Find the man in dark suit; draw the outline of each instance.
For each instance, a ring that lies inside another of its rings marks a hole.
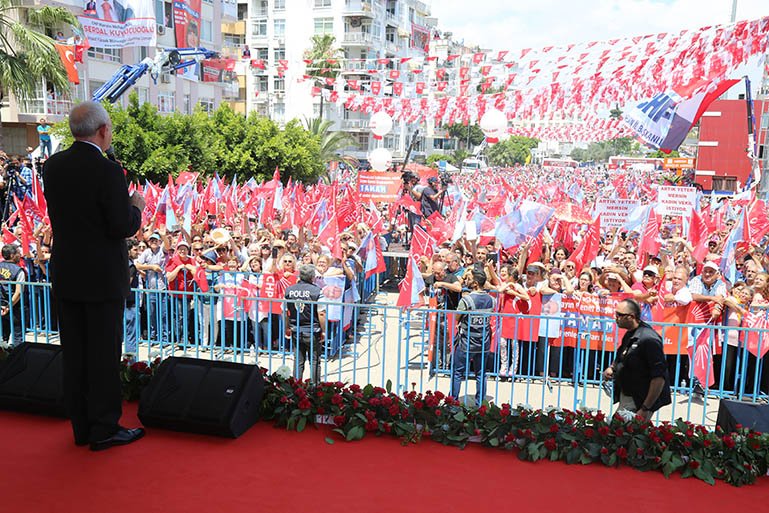
[[[96,102],[84,102],[71,109],[69,126],[76,141],[66,150],[53,155],[47,162],[44,173],[45,194],[53,235],[50,271],[54,300],[58,314],[63,355],[64,391],[76,443],[98,450],[133,442],[144,435],[143,429],[124,429],[118,423],[122,413],[121,386],[119,376],[124,301],[129,293],[126,239],[139,229],[145,200],[138,194],[129,195],[121,166],[101,154],[110,146],[112,138],[111,122],[105,109]]]

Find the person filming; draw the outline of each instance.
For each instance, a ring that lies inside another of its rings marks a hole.
[[[63,356],[63,382],[65,402],[72,425],[76,445],[88,445],[94,451],[134,442],[144,435],[144,429],[127,429],[120,426],[122,402],[119,371],[124,303],[129,294],[128,252],[125,239],[135,234],[139,228],[145,201],[139,193],[129,196],[123,171],[120,165],[107,159],[103,154],[112,142],[112,123],[106,110],[97,102],[87,101],[74,106],[69,117],[69,126],[75,141],[69,148],[50,157],[45,166],[43,180],[53,236],[50,272],[54,302],[58,315]],[[89,279],[83,280],[83,255],[89,256]]]

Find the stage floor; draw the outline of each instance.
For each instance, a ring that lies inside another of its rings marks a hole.
[[[769,497],[769,478],[763,478],[758,485],[736,488],[720,483],[712,487],[694,479],[664,478],[660,473],[642,473],[628,468],[611,469],[598,465],[581,466],[550,462],[522,463],[512,453],[475,446],[462,450],[427,441],[402,448],[397,439],[372,437],[349,444],[336,438],[332,445],[324,439],[335,436],[327,429],[308,428],[304,433],[287,432],[262,421],[236,441],[150,429],[144,439],[132,445],[95,453],[73,444],[67,421],[0,411],[0,498],[3,512],[55,512],[102,513],[195,512],[404,512],[539,511],[591,512],[618,509],[635,512],[698,511],[751,511]],[[135,403],[125,406],[124,425],[138,426]]]

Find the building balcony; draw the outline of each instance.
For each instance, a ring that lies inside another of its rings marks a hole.
[[[73,101],[49,96],[47,97],[40,97],[23,101],[19,106],[19,116],[31,116],[36,120],[42,117],[47,116],[56,118],[68,115],[73,105]],[[53,119],[54,122],[60,119]]]
[[[369,0],[346,0],[345,5],[342,12],[343,16],[359,16],[373,18],[374,14],[372,2]]]
[[[347,131],[367,131],[369,128],[369,119],[347,119],[341,121],[341,129]]]
[[[396,53],[398,50],[397,44],[393,41],[385,40],[384,47],[386,52],[391,53]]]
[[[343,44],[348,45],[362,45],[360,46],[368,45],[372,45],[375,40],[374,36],[370,33],[364,32],[345,32],[343,38]]]
[[[400,23],[400,18],[398,14],[390,11],[386,11],[385,14],[385,22],[393,26],[398,26]]]
[[[246,24],[244,20],[228,23],[222,23],[222,33],[232,34],[237,35],[246,35]]]

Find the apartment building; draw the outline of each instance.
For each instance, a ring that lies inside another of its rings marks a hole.
[[[35,96],[21,102],[11,96],[0,108],[4,149],[12,153],[22,153],[27,146],[37,146],[36,122],[44,117],[51,123],[63,120],[74,103],[87,99],[117,71],[122,64],[134,64],[149,56],[154,57],[156,48],[134,47],[116,50],[94,47],[85,52],[83,64],[78,64],[80,84],[72,86],[71,91],[57,91],[42,78]],[[163,113],[179,112],[188,113],[199,103],[205,110],[213,110],[223,101],[232,100],[235,105],[241,93],[245,99],[245,89],[241,90],[237,85],[191,80],[180,75],[160,75],[156,83],[146,74],[134,86],[141,102],[151,102]],[[222,28],[237,22],[237,6],[234,0],[201,0],[200,46],[221,52],[223,46]],[[157,37],[157,47],[166,48],[175,47],[173,24],[173,3],[169,0],[154,0]],[[51,5],[67,8],[77,15],[82,15],[85,3],[81,0],[30,0],[33,6]],[[70,27],[59,27],[51,36],[62,30],[66,39],[74,35]],[[123,105],[127,104],[128,93],[118,101]]]
[[[311,37],[316,34],[332,34],[345,60],[335,86],[337,91],[345,91],[347,80],[357,80],[361,91],[370,91],[372,76],[367,70],[374,68],[384,71],[399,68],[401,58],[409,57],[421,64],[428,54],[429,42],[436,23],[427,3],[415,0],[239,0],[238,13],[246,23],[246,39],[252,59],[266,65],[250,67],[246,77],[246,93],[248,100],[248,111],[268,116],[280,124],[294,118],[301,119],[319,117],[321,98],[311,94],[312,87],[320,84],[306,76],[312,76],[313,70],[307,70],[303,62],[305,52],[312,46]],[[378,142],[371,137],[368,125],[369,115],[349,111],[332,103],[324,102],[323,117],[334,122],[333,129],[348,132],[355,142],[345,153],[364,159],[370,150],[383,145],[391,150],[396,160],[403,158],[416,127],[396,122],[390,134]],[[403,73],[400,78],[406,91],[413,79],[410,73]],[[383,95],[393,94],[382,72],[376,80],[384,80]],[[419,152],[424,153],[425,139],[423,130],[415,148]],[[287,69],[279,70],[280,60],[288,63]],[[390,59],[387,64],[377,64],[375,59]]]

